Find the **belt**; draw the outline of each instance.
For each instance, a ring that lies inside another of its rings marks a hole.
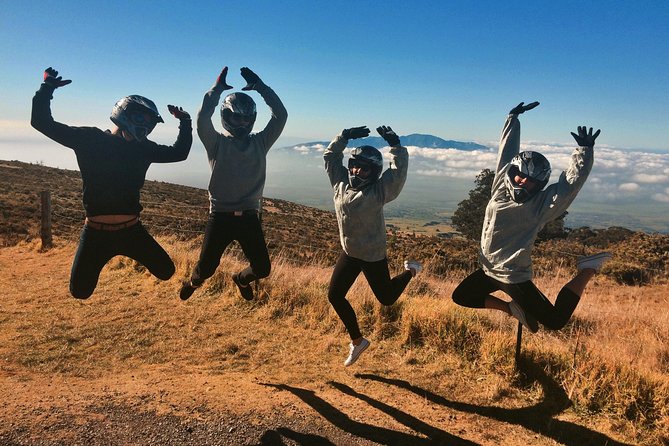
[[[249,209],[251,210],[235,211],[214,211],[214,213],[218,215],[233,216],[238,217],[246,215],[257,215],[259,210],[255,209]]]
[[[116,231],[130,227],[140,222],[139,215],[129,220],[124,222],[118,223],[105,223],[97,222],[93,221],[88,218],[85,219],[85,225],[91,228],[96,230],[109,231]]]

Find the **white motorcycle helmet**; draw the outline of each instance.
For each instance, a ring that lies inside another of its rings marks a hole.
[[[511,160],[505,179],[505,183],[513,201],[521,203],[529,199],[544,188],[549,180],[551,172],[551,167],[549,162],[542,154],[532,151],[522,151]],[[515,183],[514,178],[518,175],[530,178],[536,182],[537,186],[530,192],[525,188]]]

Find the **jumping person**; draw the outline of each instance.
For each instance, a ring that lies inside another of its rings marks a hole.
[[[86,213],[85,223],[71,270],[70,291],[75,298],[84,299],[90,297],[96,287],[102,267],[114,256],[123,255],[131,258],[146,266],[151,273],[162,280],[167,280],[175,273],[175,267],[170,257],[141,224],[139,216],[142,209],[140,202],[140,190],[144,184],[146,173],[151,163],[165,163],[182,161],[187,158],[192,144],[192,128],[190,115],[179,107],[168,105],[169,112],[180,121],[178,137],[173,146],[160,145],[146,139],[158,122],[164,122],[153,101],[138,95],[127,96],[118,101],[113,108],[111,116],[115,128],[106,131],[93,127],[73,127],[55,121],[51,114],[50,103],[55,89],[69,84],[71,80],[63,80],[52,67],[45,69],[43,82],[33,99],[31,125],[49,138],[74,150],[83,181],[83,202]]]
[[[538,233],[545,224],[559,217],[573,201],[589,175],[593,164],[593,148],[600,131],[592,132],[592,128],[578,127],[578,134],[571,133],[579,146],[573,150],[569,166],[560,176],[559,181],[544,189],[549,180],[551,168],[547,159],[538,152],[528,151],[520,152],[520,128],[519,115],[538,106],[538,101],[526,105],[522,102],[510,111],[502,131],[496,171],[492,186],[492,193],[486,209],[482,233],[479,258],[480,268],[464,279],[454,291],[452,297],[455,303],[466,307],[496,309],[513,316],[532,332],[538,331],[538,321],[547,328],[557,330],[563,328],[573,313],[588,282],[601,268],[604,262],[610,258],[612,254],[604,253],[577,258],[577,275],[561,289],[553,305],[532,281],[531,251]],[[489,294],[501,289],[513,299],[507,302]]]
[[[221,106],[221,117],[224,134],[215,130],[211,119],[223,91],[234,88],[225,83],[228,67],[224,67],[211,90],[206,93],[197,116],[197,132],[206,150],[212,172],[209,184],[210,212],[199,259],[189,280],[183,283],[180,292],[180,298],[185,301],[207,279],[213,275],[227,246],[234,240],[238,241],[250,265],[240,272],[233,274],[232,279],[239,289],[241,296],[247,300],[252,300],[254,295],[251,283],[270,274],[271,264],[259,216],[266,175],[266,154],[279,137],[287,120],[287,112],[277,94],[247,67],[241,68],[241,74],[247,84],[242,91],[256,90],[270,108],[272,116],[264,129],[257,133],[251,133],[256,117],[256,104],[250,96],[241,92],[232,93],[225,97]]]
[[[351,339],[349,355],[343,364],[351,366],[371,343],[362,336],[354,310],[348,301],[346,295],[360,273],[364,274],[376,298],[385,306],[395,303],[410,281],[422,268],[419,262],[411,260],[404,261],[405,271],[391,279],[386,254],[386,231],[382,206],[398,197],[403,187],[407,176],[408,162],[408,150],[400,144],[400,138],[390,127],[382,126],[376,129],[390,146],[390,166],[383,174],[383,157],[380,151],[371,146],[363,145],[352,150],[347,169],[343,164],[343,152],[349,140],[368,136],[370,132],[366,126],[344,129],[329,145],[324,154],[325,168],[334,191],[334,202],[342,249],[333,271],[328,290],[328,298],[345,327]]]

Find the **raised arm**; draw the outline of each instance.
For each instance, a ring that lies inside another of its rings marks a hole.
[[[216,108],[220,100],[220,97],[223,91],[234,88],[226,83],[226,78],[228,69],[226,65],[222,70],[215,83],[210,90],[205,93],[201,107],[197,114],[197,121],[196,123],[198,136],[204,145],[210,159],[216,156],[212,151],[215,150],[216,144],[219,134],[214,127],[211,119]]]
[[[534,108],[540,104],[536,101],[526,105],[522,102],[509,111],[501,136],[496,168],[496,172],[511,161],[515,155],[519,154],[520,148],[520,122],[518,118],[519,115]]]
[[[71,148],[76,134],[77,129],[55,121],[52,116],[50,106],[50,102],[56,89],[69,84],[72,80],[63,80],[55,69],[49,67],[44,71],[43,78],[43,82],[33,98],[31,116],[31,125],[37,130],[53,140]]]
[[[186,159],[190,151],[192,144],[192,125],[190,115],[180,107],[172,105],[168,105],[168,109],[171,114],[180,121],[179,132],[176,142],[171,146],[156,145],[152,148],[151,161],[159,163],[166,163],[182,161]]]
[[[589,132],[585,126],[579,126],[577,130],[578,134],[571,132],[578,145],[573,151],[567,169],[561,173],[558,182],[551,185],[543,191],[544,199],[545,220],[548,221],[558,217],[571,204],[586,181],[592,169],[594,158],[594,146],[596,138],[600,135],[600,129],[593,134],[593,129],[589,127]]]
[[[264,146],[267,152],[280,136],[284,128],[287,121],[287,111],[277,94],[259,78],[259,76],[247,67],[243,67],[240,71],[247,84],[242,90],[247,91],[254,90],[258,92],[270,109],[271,117],[265,128],[257,134],[257,137],[262,138]]]
[[[388,126],[380,126],[376,130],[390,146],[390,163],[389,168],[384,171],[381,177],[380,183],[383,189],[384,199],[385,204],[395,199],[400,193],[406,181],[408,169],[408,152],[406,148],[401,145],[399,136]]]

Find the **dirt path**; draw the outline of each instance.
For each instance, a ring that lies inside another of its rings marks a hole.
[[[454,364],[413,361],[384,342],[375,342],[358,364],[350,368],[342,367],[347,345],[341,334],[317,333],[292,320],[262,321],[251,311],[233,306],[205,305],[206,298],[183,305],[176,297],[176,281],[152,284],[152,297],[146,297],[141,282],[152,280],[141,274],[132,275],[127,286],[137,295],[127,298],[128,290],[119,295],[114,271],[104,272],[99,291],[84,304],[68,296],[67,284],[73,245],[67,245],[42,254],[31,245],[0,249],[0,281],[4,288],[0,312],[0,445],[259,445],[529,445],[618,445],[607,419],[589,420],[587,427],[571,408],[562,388],[528,364],[526,380],[513,386],[492,375],[482,375]],[[145,357],[143,351],[131,351],[125,358],[117,355],[146,328],[158,330],[146,344],[148,352],[160,351],[161,355]],[[86,353],[86,349],[96,349],[109,335],[95,330],[108,324],[116,334],[137,327],[128,337],[111,337],[117,345],[107,355]],[[210,316],[219,331],[211,345],[198,336],[194,320],[207,321]],[[218,355],[197,356],[207,348],[217,348]],[[126,310],[132,313],[129,324],[120,319]],[[85,328],[92,330],[87,337],[78,335]]]

